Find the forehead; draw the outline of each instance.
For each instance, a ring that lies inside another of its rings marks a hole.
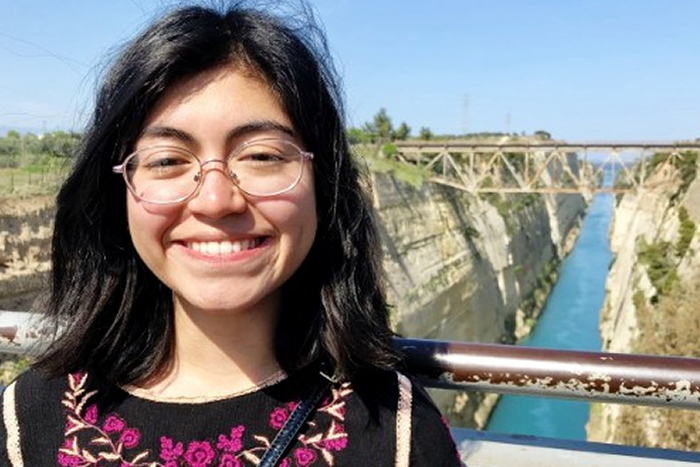
[[[166,127],[185,131],[194,135],[211,136],[217,129],[229,131],[233,128],[249,124],[256,121],[272,121],[293,130],[293,125],[278,95],[260,74],[237,65],[228,65],[199,73],[175,82],[157,101],[147,116],[142,129],[142,135],[147,134],[150,127]]]

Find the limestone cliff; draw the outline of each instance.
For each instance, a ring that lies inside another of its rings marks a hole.
[[[577,233],[586,204],[581,195],[513,195],[509,198],[492,195],[481,198],[453,188],[426,182],[419,189],[401,182],[390,175],[375,173],[373,180],[375,202],[385,253],[384,263],[389,283],[389,298],[395,309],[395,329],[403,336],[492,343],[513,342],[527,334],[541,308],[556,274],[557,265],[568,251],[571,237]],[[455,425],[483,426],[494,398],[489,396],[484,406],[482,394],[436,391],[433,396]]]
[[[53,196],[38,196],[30,198],[12,198],[0,199],[0,310],[26,310],[37,290],[44,286],[50,269],[50,243],[54,211]]]
[[[623,195],[616,208],[610,234],[612,251],[616,255],[607,280],[607,295],[601,318],[601,334],[603,341],[603,350],[614,352],[678,355],[700,357],[696,341],[700,326],[697,313],[697,288],[700,284],[700,237],[695,227],[700,223],[700,178],[695,177],[698,167],[694,156],[688,154],[685,166],[672,168],[678,173],[675,182],[661,185],[657,188]],[[588,427],[589,440],[695,450],[699,446],[700,414],[690,411],[676,411],[672,413],[667,409],[634,407],[595,404]],[[689,430],[694,430],[694,435],[688,435]]]
[[[537,316],[556,277],[557,266],[572,244],[586,206],[584,199],[578,195],[548,195],[474,196],[458,190],[431,183],[415,188],[387,174],[373,173],[372,187],[384,249],[390,301],[394,306],[393,321],[398,332],[406,336],[480,342],[514,342],[528,333]],[[51,198],[6,201],[0,208],[0,309],[28,309],[26,297],[43,285],[49,269],[50,237],[53,210]],[[496,396],[490,395],[484,404],[482,394],[458,394],[441,391],[434,396],[455,425],[483,426]]]

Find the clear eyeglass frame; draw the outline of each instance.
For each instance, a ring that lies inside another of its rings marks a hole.
[[[204,166],[211,163],[223,163],[230,169],[232,160],[246,151],[259,146],[268,148],[274,144],[279,148],[284,147],[292,151],[290,163],[299,161],[297,174],[291,180],[288,185],[270,192],[257,192],[249,187],[247,188],[242,187],[238,175],[234,170],[230,170],[226,173],[233,184],[242,192],[250,196],[260,198],[273,197],[289,192],[296,187],[303,176],[306,163],[314,158],[313,153],[303,150],[293,142],[277,138],[262,138],[244,142],[234,148],[224,160],[218,159],[213,159],[202,162],[194,152],[178,146],[164,145],[149,146],[129,154],[121,164],[112,167],[113,174],[121,174],[129,190],[137,199],[148,204],[169,205],[183,203],[196,195],[204,181],[205,175]],[[185,193],[172,199],[164,200],[149,199],[140,194],[130,177],[135,172],[128,169],[129,165],[141,155],[158,151],[169,151],[190,157],[198,164],[197,172],[193,174],[192,187]]]

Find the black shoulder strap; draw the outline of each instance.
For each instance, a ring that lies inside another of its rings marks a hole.
[[[257,467],[275,467],[284,453],[290,445],[305,422],[319,403],[330,386],[330,381],[323,378],[321,383],[317,384],[314,389],[300,403],[291,414],[275,437],[271,445],[261,459]]]

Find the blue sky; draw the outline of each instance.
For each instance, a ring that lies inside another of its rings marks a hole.
[[[665,141],[700,138],[700,1],[692,0],[332,0],[311,0],[326,30],[336,64],[344,80],[349,122],[358,127],[384,107],[396,125],[405,120],[416,134],[423,125],[436,133],[549,131],[556,139],[605,141],[620,140]],[[169,2],[152,0],[119,0],[100,2],[84,0],[36,0],[25,2],[0,0],[0,135],[8,128],[41,130],[70,129],[80,130],[88,112],[95,83],[111,51],[141,28]]]

